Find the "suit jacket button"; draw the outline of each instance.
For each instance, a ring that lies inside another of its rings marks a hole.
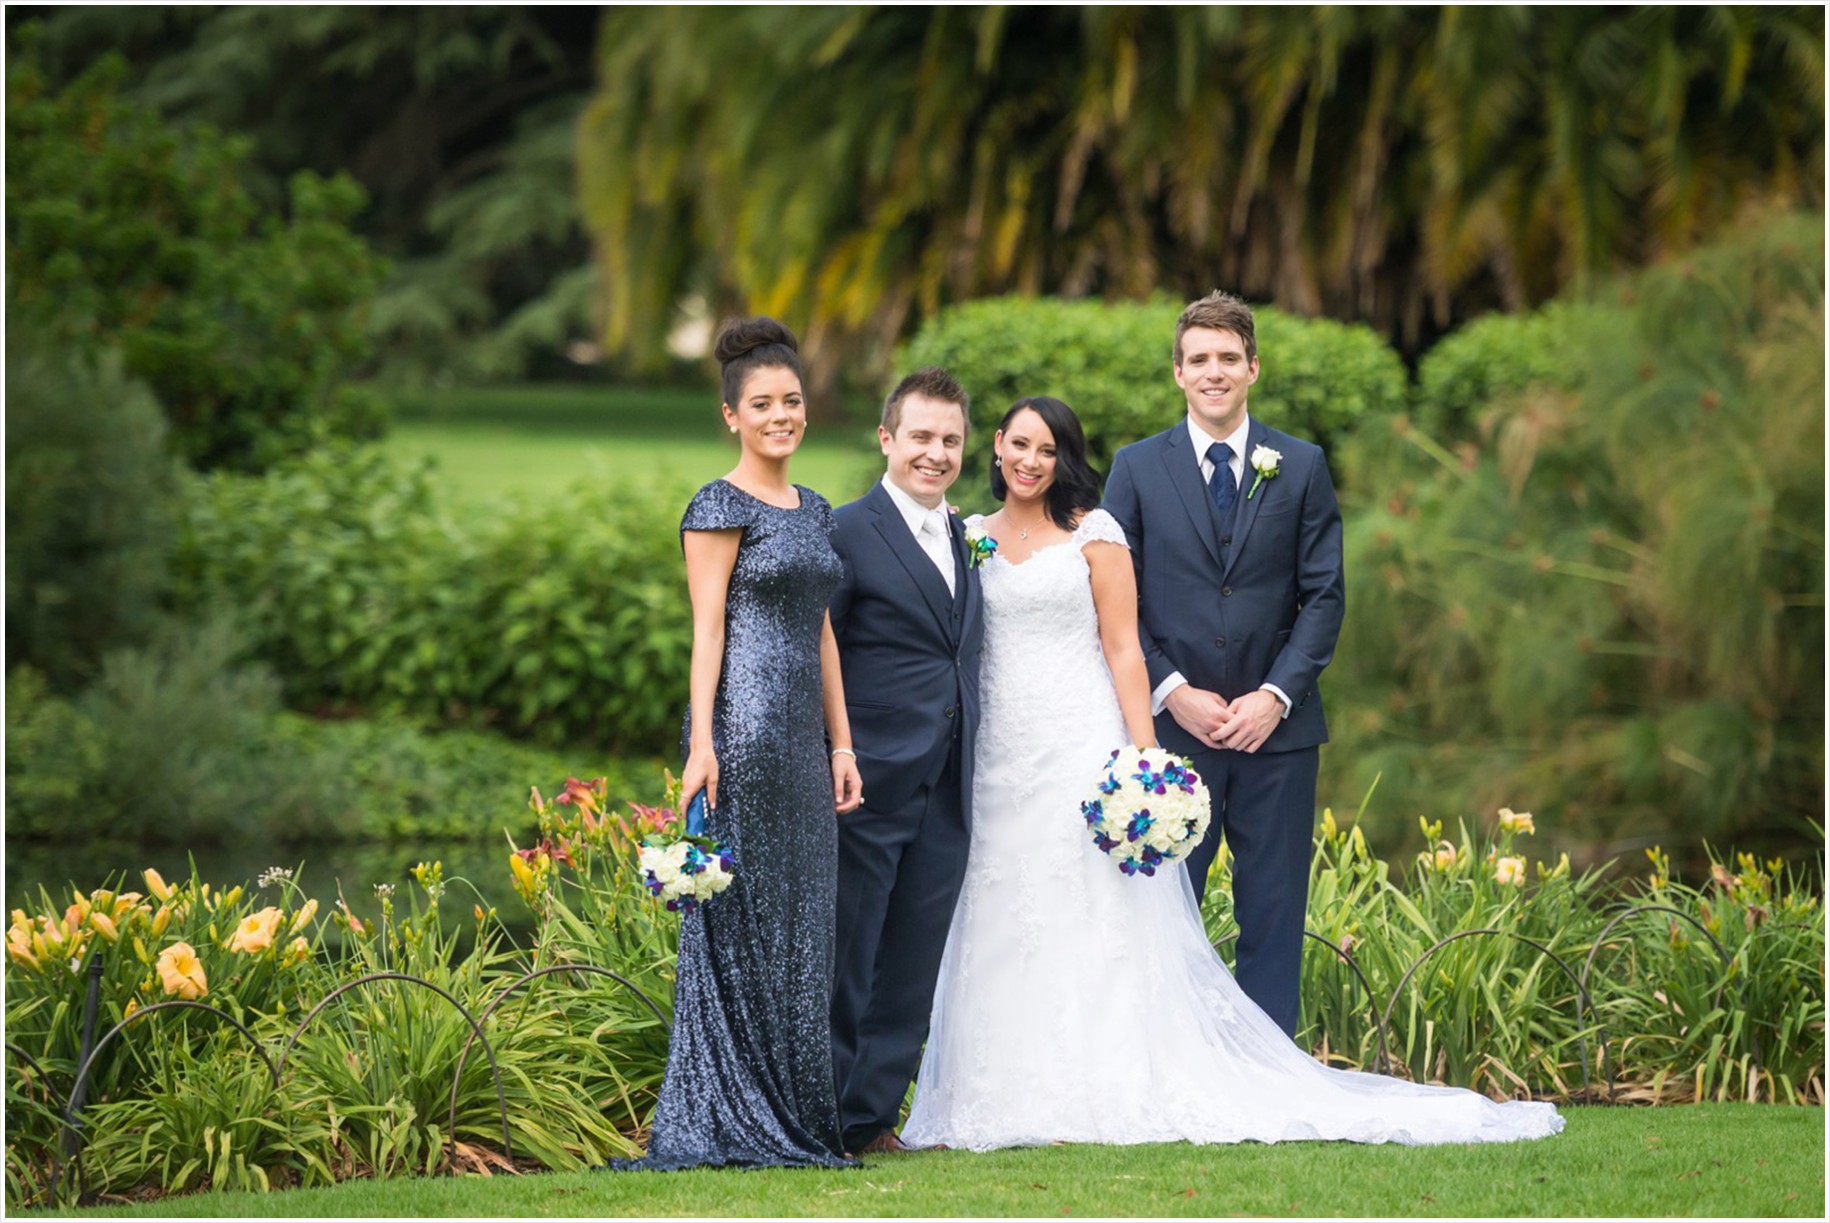
[[[1214,645],[1218,648],[1224,648],[1226,644],[1226,639],[1222,636],[1214,639]]]
[[[1227,535],[1222,538],[1221,542],[1223,546],[1230,546],[1232,539],[1231,535]]]
[[[945,716],[951,718],[955,716],[956,712],[956,706],[948,706],[945,711]]]
[[[1232,591],[1230,586],[1226,586],[1222,588],[1221,593],[1223,597],[1230,597]]]

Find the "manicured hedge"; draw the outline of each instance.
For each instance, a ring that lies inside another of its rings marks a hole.
[[[1600,306],[1558,301],[1531,313],[1486,315],[1458,329],[1434,345],[1419,362],[1414,396],[1416,424],[1440,442],[1449,443],[1472,437],[1482,413],[1499,400],[1539,385],[1557,391],[1574,391],[1580,385],[1583,366],[1576,356],[1582,340],[1592,330],[1609,325],[1610,318]]]
[[[218,474],[197,482],[189,499],[178,560],[180,600],[192,611],[225,604],[240,611],[257,657],[273,665],[297,707],[348,706],[506,730],[552,743],[621,751],[672,751],[684,706],[691,628],[676,527],[690,489],[622,483],[613,491],[574,485],[544,500],[454,519],[435,504],[425,472],[402,469],[373,449],[319,450],[259,478]]]
[[[1008,297],[969,302],[939,313],[903,348],[898,368],[938,363],[951,371],[973,396],[973,425],[978,434],[968,448],[972,472],[981,472],[990,432],[1012,402],[1029,395],[1053,395],[1073,407],[1088,431],[1091,460],[1103,472],[1118,447],[1168,427],[1185,413],[1185,402],[1173,379],[1171,349],[1181,303],[1162,297],[1139,303]],[[1404,411],[1407,393],[1405,372],[1398,356],[1369,328],[1294,316],[1268,306],[1255,310],[1261,377],[1250,396],[1252,413],[1273,426],[1328,446],[1362,417]]]

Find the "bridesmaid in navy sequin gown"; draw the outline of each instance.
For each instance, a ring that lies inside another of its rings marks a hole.
[[[816,492],[787,482],[787,463],[805,428],[805,406],[794,336],[777,321],[762,318],[729,322],[719,335],[726,423],[743,443],[743,456],[731,475],[705,485],[689,504],[681,528],[695,619],[684,793],[705,787],[712,806],[707,832],[733,847],[736,879],[728,890],[682,919],[670,1053],[645,1157],[612,1167],[662,1170],[706,1166],[854,1166],[843,1155],[832,1071],[829,1020],[837,857],[836,815],[855,808],[861,797],[826,603],[841,577],[840,562],[828,544],[832,509]]]

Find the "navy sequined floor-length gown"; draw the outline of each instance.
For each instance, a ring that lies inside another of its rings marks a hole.
[[[740,528],[743,532],[727,595],[724,655],[711,724],[719,768],[718,806],[708,819],[708,832],[734,849],[735,879],[729,889],[682,919],[671,1046],[645,1157],[612,1167],[661,1170],[706,1166],[854,1166],[843,1157],[832,1071],[829,1020],[837,866],[837,831],[822,702],[820,644],[827,602],[841,578],[841,563],[829,545],[832,509],[817,493],[799,486],[799,508],[773,507],[720,478],[701,488],[685,512],[681,531]]]

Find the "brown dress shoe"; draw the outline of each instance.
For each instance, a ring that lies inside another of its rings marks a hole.
[[[863,1155],[905,1153],[914,1150],[904,1144],[893,1130],[886,1130],[863,1146],[859,1153]]]

